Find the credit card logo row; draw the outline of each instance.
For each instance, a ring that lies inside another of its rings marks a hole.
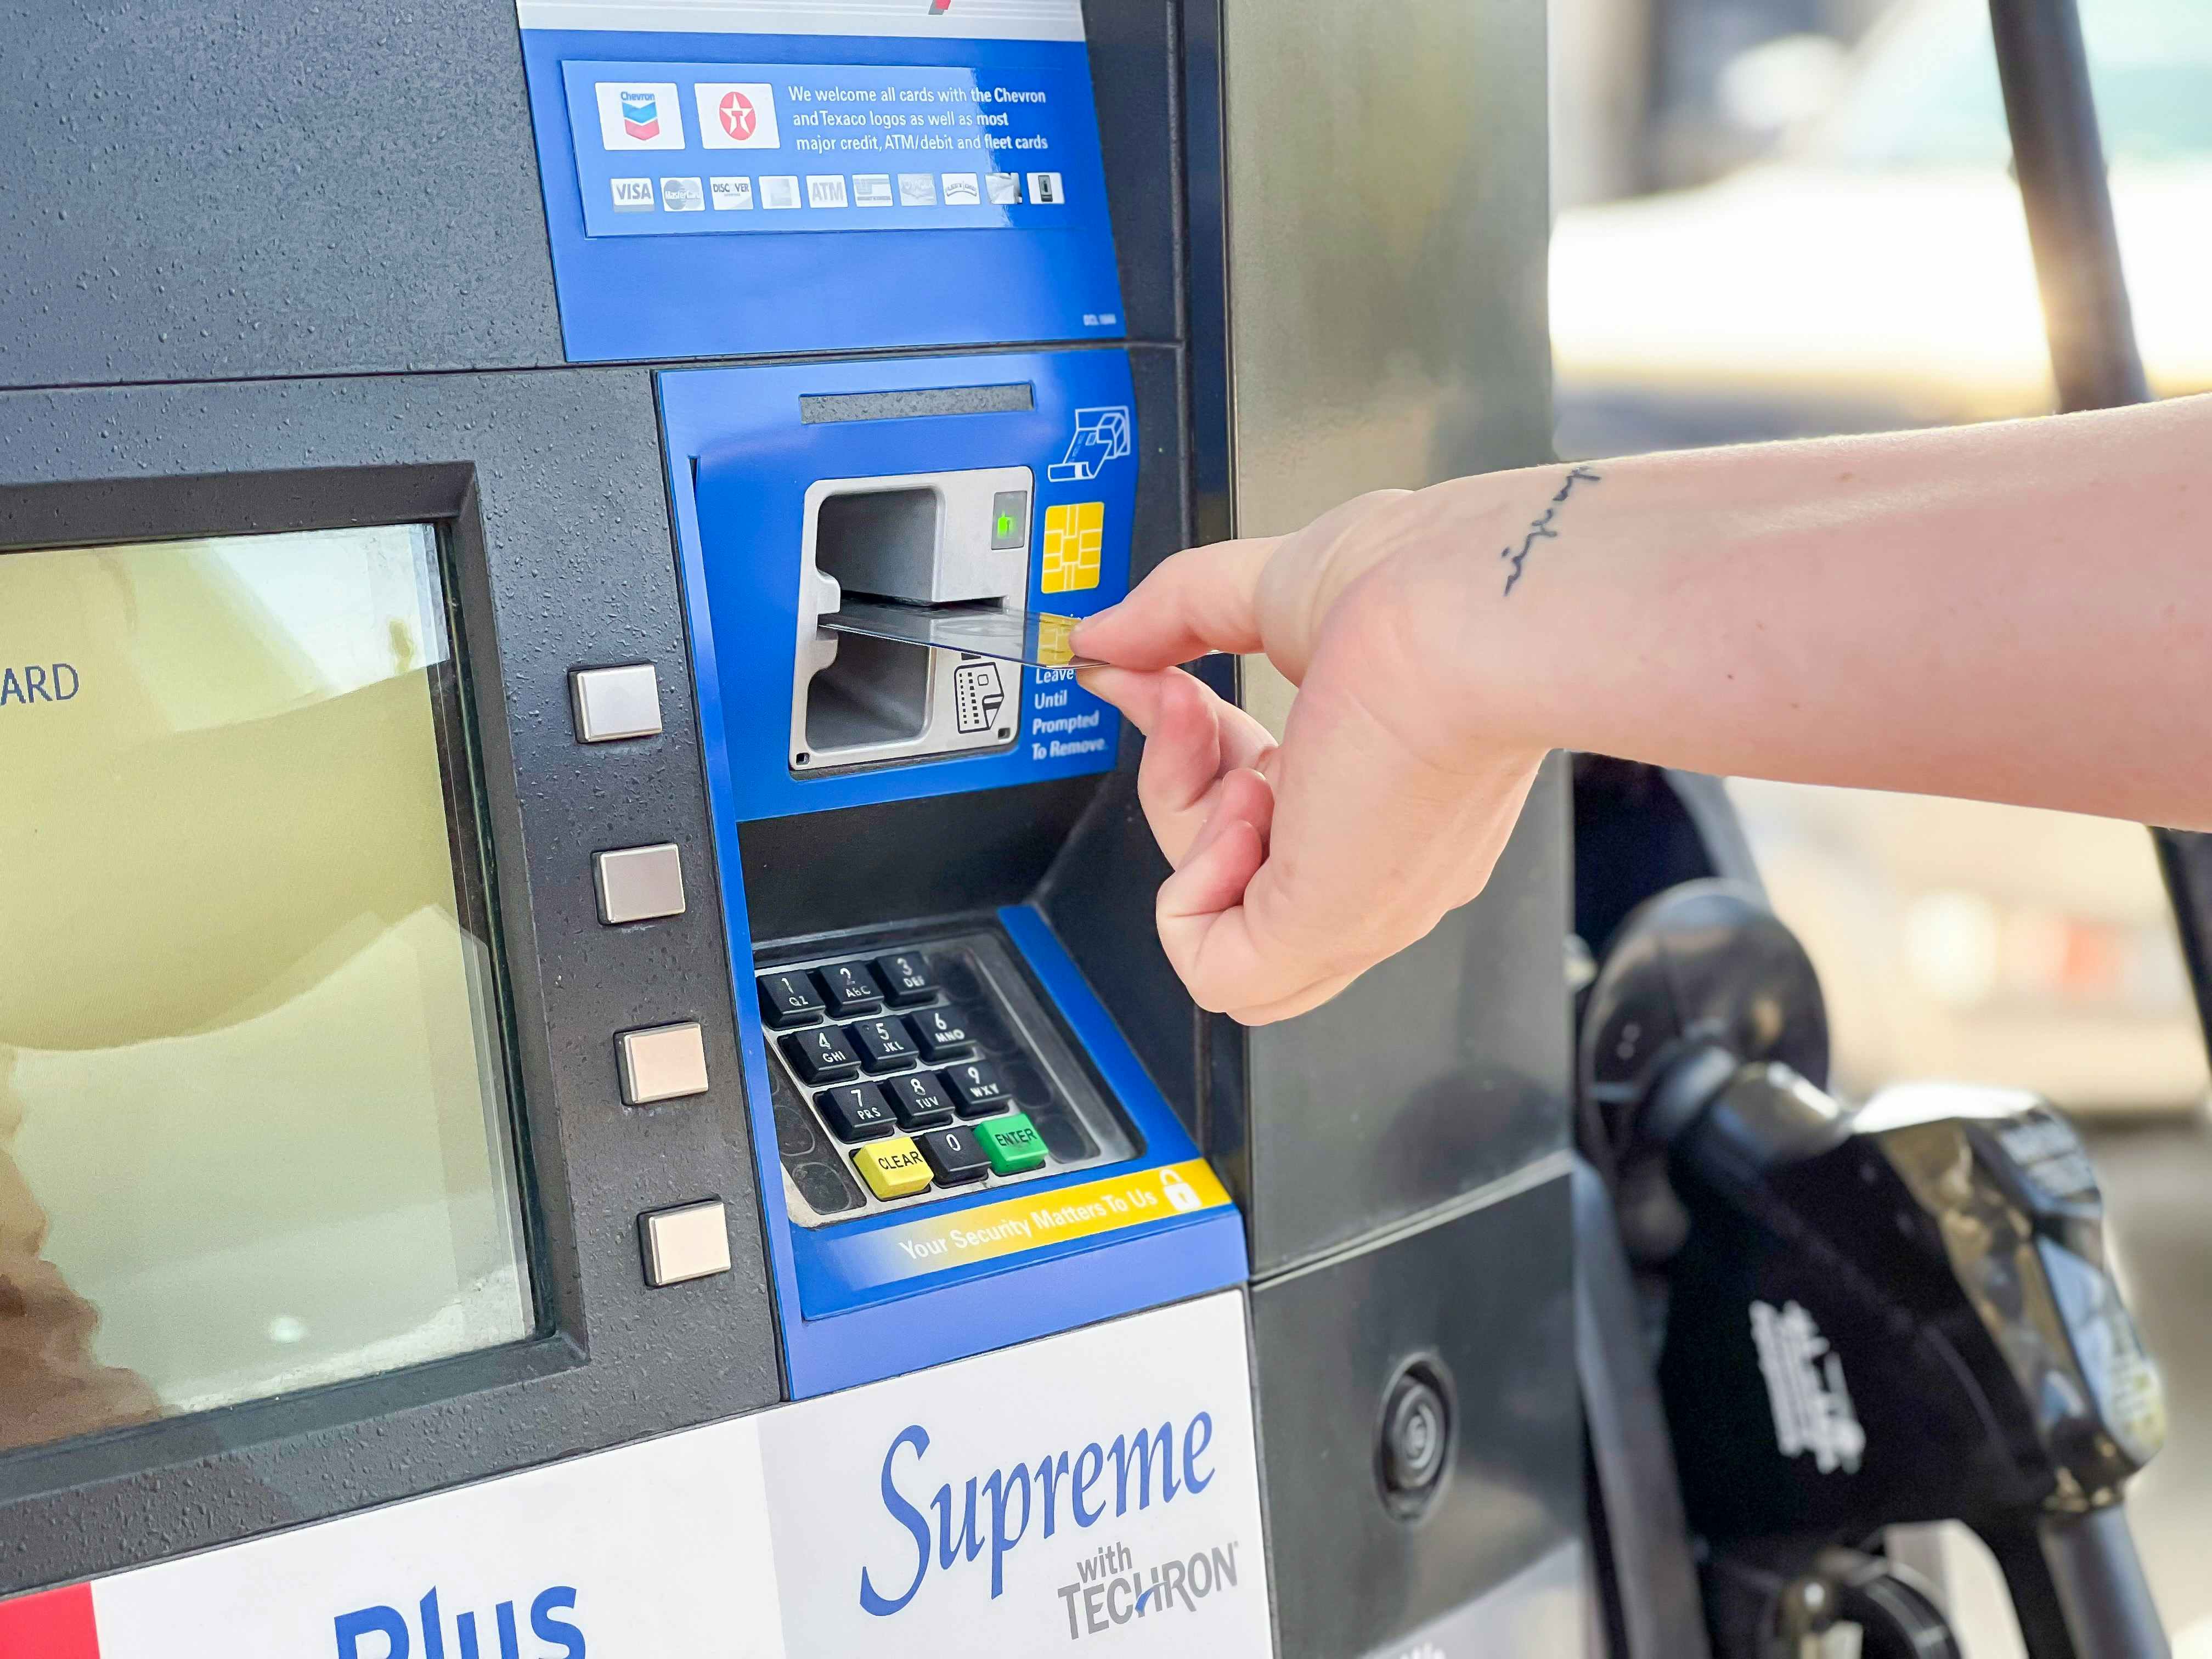
[[[615,179],[610,182],[613,210],[622,212],[680,211],[725,210],[872,208],[913,208],[1065,204],[1063,175],[1051,172],[1026,173],[961,173],[834,174],[747,177],[661,177],[658,181],[649,177]]]

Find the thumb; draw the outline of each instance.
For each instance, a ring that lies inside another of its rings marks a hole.
[[[1140,670],[1164,669],[1215,651],[1244,653],[1261,650],[1258,596],[1261,577],[1279,544],[1274,538],[1227,542],[1177,553],[1161,563],[1121,602],[1079,623],[1072,640],[1077,654],[1121,667]]]

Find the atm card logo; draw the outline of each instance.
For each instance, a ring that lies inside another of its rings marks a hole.
[[[773,88],[769,84],[701,82],[695,85],[695,99],[702,145],[708,149],[755,149],[780,148],[780,134]]]
[[[685,147],[678,88],[673,83],[634,83],[601,82],[594,85],[603,147],[610,151],[679,150]]]

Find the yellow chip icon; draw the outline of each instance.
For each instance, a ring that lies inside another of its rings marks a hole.
[[[1100,584],[1103,538],[1104,502],[1092,501],[1049,507],[1045,512],[1042,550],[1042,588],[1046,594],[1095,588]]]
[[[1041,666],[1055,667],[1066,665],[1073,660],[1073,635],[1079,618],[1041,613],[1033,617],[1036,630],[1036,659]]]

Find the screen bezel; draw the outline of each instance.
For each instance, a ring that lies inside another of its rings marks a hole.
[[[297,1392],[0,1453],[0,1506],[113,1478],[204,1460],[211,1452],[366,1422],[576,1368],[586,1361],[578,1333],[581,1285],[574,1252],[556,1247],[574,1230],[567,1182],[547,1176],[544,1152],[558,1144],[546,1115],[548,1090],[531,1084],[544,1065],[543,1021],[522,1018],[527,979],[510,969],[535,957],[526,894],[501,904],[500,870],[522,872],[521,835],[491,621],[493,611],[475,465],[456,463],[43,483],[0,489],[0,563],[15,553],[251,535],[387,526],[428,526],[434,539],[458,697],[439,700],[441,750],[459,739],[449,783],[473,789],[473,827],[447,819],[457,842],[455,876],[465,906],[472,877],[494,963],[494,1018],[533,1319],[529,1334],[514,1342]]]

